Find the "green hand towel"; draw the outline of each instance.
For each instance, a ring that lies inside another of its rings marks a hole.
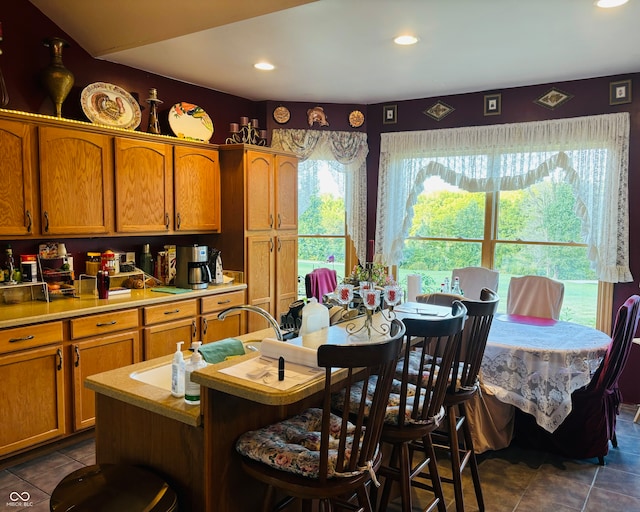
[[[233,338],[229,338],[222,340],[202,345],[199,349],[202,356],[206,362],[211,364],[220,363],[230,356],[236,356],[245,354],[244,346],[241,341]]]

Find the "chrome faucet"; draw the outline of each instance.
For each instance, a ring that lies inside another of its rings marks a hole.
[[[253,312],[258,314],[264,317],[269,323],[274,330],[279,341],[284,341],[284,337],[279,325],[275,318],[267,311],[257,306],[251,305],[241,305],[237,306],[233,306],[223,310],[218,313],[218,320],[224,320],[228,313],[238,310],[244,310]]]

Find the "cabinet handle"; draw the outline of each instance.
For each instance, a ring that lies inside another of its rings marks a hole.
[[[231,302],[231,299],[227,299],[227,300],[218,301],[217,304],[219,305],[226,304]]]
[[[168,231],[169,228],[170,219],[169,221],[169,215],[166,211],[165,216],[165,227]]]
[[[273,214],[270,214],[270,228],[273,228],[274,218],[273,219]]]
[[[208,322],[206,318],[203,318],[203,337],[206,336],[208,328]]]
[[[31,340],[35,338],[35,336],[33,335],[28,335],[23,337],[17,338],[11,338],[9,339],[9,343],[13,343],[18,342]]]
[[[44,228],[44,232],[48,232],[49,230],[49,215],[47,211],[43,211],[45,212],[43,214],[45,223]]]
[[[114,325],[118,322],[114,320],[115,321],[100,323],[96,323],[96,326],[99,327]]]
[[[193,332],[192,337],[192,339],[195,339],[197,335],[197,327],[196,322],[197,321],[193,320],[192,325]]]
[[[174,310],[170,311],[166,311],[165,310],[164,315],[175,314],[180,312],[180,309],[176,309]]]
[[[178,229],[179,231],[181,224],[181,217],[180,213],[177,213],[176,220],[177,218],[176,225],[176,229]]]
[[[281,216],[279,212],[277,216],[278,220],[278,228],[280,228],[282,223],[281,220]]]
[[[274,239],[270,238],[270,243],[269,241],[270,247],[270,252],[273,252],[274,246],[273,240]]]
[[[79,366],[80,362],[80,354],[78,345],[76,345],[75,344],[74,349],[76,355],[76,359],[74,365],[77,368]]]
[[[282,244],[281,239],[278,239],[278,252],[281,252],[282,248]]]
[[[62,351],[61,349],[57,349],[58,362],[57,369],[58,371],[62,370],[63,356]]]
[[[26,212],[27,224],[27,232],[30,233],[31,233],[32,229],[32,216],[30,210],[27,210]]]

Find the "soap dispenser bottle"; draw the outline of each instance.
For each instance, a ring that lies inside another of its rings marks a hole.
[[[203,342],[193,342],[192,345],[194,351],[189,361],[185,366],[184,379],[184,398],[186,403],[194,405],[200,404],[200,384],[191,381],[191,373],[208,365],[203,359],[202,356],[199,352],[199,348]]]
[[[172,370],[171,393],[174,397],[183,397],[185,393],[185,379],[184,375],[185,371],[185,363],[182,351],[182,346],[184,342],[181,341],[177,343],[176,351],[173,358],[172,365]]]

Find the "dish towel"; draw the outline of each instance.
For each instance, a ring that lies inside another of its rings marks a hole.
[[[199,351],[206,362],[212,364],[219,363],[232,356],[244,355],[245,353],[244,346],[241,341],[233,338],[229,338],[222,340],[202,345],[200,346]]]

